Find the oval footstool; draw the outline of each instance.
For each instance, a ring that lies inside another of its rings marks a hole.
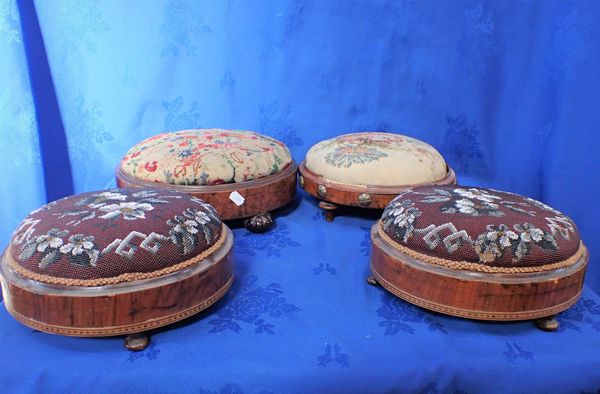
[[[295,197],[297,167],[287,147],[281,142],[269,137],[250,131],[214,129],[198,129],[163,133],[147,139],[135,145],[126,153],[116,171],[116,180],[119,187],[157,187],[173,189],[196,196],[213,205],[223,220],[246,218],[245,223],[248,229],[255,232],[265,231],[274,223],[270,212],[287,204]]]
[[[371,229],[372,246],[370,284],[377,283],[397,296],[416,305],[445,314],[480,320],[520,320],[537,319],[538,326],[547,330],[555,330],[559,324],[551,317],[575,304],[581,294],[589,253],[580,238],[576,225],[566,216],[541,202],[515,194],[480,188],[456,186],[425,186],[407,190],[399,195],[386,207],[380,220]]]
[[[368,208],[382,209],[400,192],[414,186],[433,184],[456,184],[455,174],[442,157],[434,148],[424,142],[404,135],[380,132],[362,132],[343,135],[319,142],[310,148],[303,163],[299,167],[299,184],[305,191],[321,200],[320,207],[325,210],[327,221],[333,220],[333,211],[340,205]]]
[[[125,343],[132,350],[142,350],[148,343],[148,338],[143,333],[148,330],[173,323],[204,310],[221,298],[232,284],[234,270],[231,252],[233,237],[231,231],[219,219],[213,207],[199,199],[183,193],[158,189],[123,188],[80,194],[52,202],[32,212],[16,230],[0,262],[0,274],[5,305],[10,314],[21,323],[40,331],[71,336],[109,336],[130,334]]]

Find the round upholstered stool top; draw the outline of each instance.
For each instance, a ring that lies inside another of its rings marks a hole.
[[[289,166],[293,162],[289,151],[283,143],[272,138],[251,131],[212,129],[197,129],[163,133],[147,139],[135,145],[126,153],[121,162],[121,169],[125,174],[138,179],[154,182],[183,185],[213,185],[246,181],[259,179],[277,173]]]
[[[312,146],[306,155],[305,164],[306,168],[313,173],[327,180],[348,185],[366,185],[389,186],[414,185],[434,182],[447,177],[448,169],[444,159],[433,147],[422,141],[406,136],[397,134],[380,132],[362,132],[342,135],[322,141]]]
[[[487,189],[459,186],[424,186],[401,193],[385,209],[379,224],[379,234],[389,243],[399,250],[420,260],[452,268],[486,272],[534,272],[567,266],[576,262],[584,250],[576,226],[571,219],[552,208],[536,200],[510,193]]]
[[[23,221],[12,237],[7,258],[11,267],[21,275],[39,282],[79,286],[94,286],[112,284],[156,277],[185,268],[208,256],[223,244],[225,233],[221,220],[217,217],[213,208],[199,199],[183,193],[165,190],[125,188],[86,193],[57,200],[34,211]]]
[[[553,316],[574,304],[580,297],[589,257],[576,226],[570,218],[541,202],[515,194],[488,189],[460,186],[421,186],[404,191],[389,203],[380,220],[371,229],[372,252],[370,284],[378,283],[397,296],[417,305],[439,312],[473,319],[494,320],[535,320],[538,327],[549,331],[556,330],[558,324]]]

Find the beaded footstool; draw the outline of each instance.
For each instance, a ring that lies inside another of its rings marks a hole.
[[[267,230],[273,223],[271,211],[287,204],[295,197],[297,167],[287,147],[281,142],[269,137],[251,131],[211,129],[198,129],[164,133],[145,140],[137,144],[126,153],[116,171],[117,184],[121,187],[160,187],[173,189],[196,196],[213,205],[223,220],[246,218],[245,225],[250,231],[259,232]]]
[[[145,331],[178,321],[206,309],[225,294],[233,281],[233,264],[231,254],[233,238],[231,231],[221,222],[212,206],[187,194],[159,189],[128,188],[86,193],[64,198],[48,204],[32,212],[16,230],[0,262],[0,271],[5,306],[12,316],[25,325],[44,332],[72,336],[109,336],[128,334],[125,345],[131,350],[141,350],[150,342]]]
[[[404,191],[385,208],[382,218],[372,227],[371,277],[367,281],[372,284],[379,284],[397,296],[416,305],[446,314],[480,320],[522,320],[535,319],[538,326],[546,330],[554,330],[559,326],[553,316],[574,304],[581,295],[588,254],[573,220],[541,202],[514,194],[479,188],[452,186],[426,186]]]
[[[398,134],[378,132],[363,132],[343,135],[320,142],[310,148],[303,163],[299,167],[299,184],[305,191],[321,200],[319,206],[324,210],[328,221],[333,221],[334,210],[340,205],[368,208],[382,209],[399,193],[413,186],[432,184],[451,184],[456,183],[455,175],[438,152],[428,144],[413,138]]]

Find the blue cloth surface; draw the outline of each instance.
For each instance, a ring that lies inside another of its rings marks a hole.
[[[321,216],[313,198],[301,192],[296,204],[278,213],[276,229],[263,235],[251,234],[242,228],[234,229],[236,281],[227,297],[198,316],[153,334],[151,345],[142,352],[133,353],[123,349],[123,338],[89,339],[61,337],[34,331],[13,320],[3,308],[0,312],[0,342],[2,346],[0,380],[4,392],[134,392],[149,391],[187,393],[388,392],[548,392],[563,393],[595,392],[600,386],[600,298],[587,287],[579,304],[560,316],[561,329],[553,334],[540,331],[531,322],[509,323],[483,323],[431,313],[400,300],[380,288],[367,285],[369,245],[368,234],[374,216],[351,213],[337,217],[333,223],[326,222]]]
[[[314,200],[301,193],[297,205],[284,210],[275,230],[262,236],[235,230],[237,282],[229,297],[201,316],[155,335],[152,346],[141,354],[123,352],[119,339],[73,339],[33,333],[0,311],[0,391],[145,391],[202,392],[378,391],[439,392],[523,391],[595,392],[600,389],[599,314],[600,266],[600,176],[598,126],[600,122],[600,1],[491,2],[465,1],[416,2],[373,0],[241,0],[234,1],[0,0],[0,248],[4,248],[21,219],[39,205],[66,195],[114,186],[114,168],[128,148],[142,139],[167,130],[203,127],[240,128],[258,131],[286,142],[298,163],[314,142],[343,133],[365,130],[391,131],[410,135],[436,146],[456,171],[460,182],[525,194],[557,208],[574,219],[592,255],[582,302],[561,316],[561,332],[544,335],[528,323],[504,324],[478,323],[436,315],[411,306],[364,284],[368,263],[368,228],[377,217],[351,213],[328,225],[321,220]]]

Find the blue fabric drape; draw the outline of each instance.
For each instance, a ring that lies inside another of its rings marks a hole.
[[[298,163],[313,143],[338,134],[362,130],[384,130],[411,135],[437,147],[457,171],[459,182],[526,194],[553,206],[575,219],[592,256],[586,282],[586,304],[577,310],[589,333],[596,333],[597,293],[600,289],[600,212],[599,139],[597,128],[600,123],[600,3],[594,1],[494,2],[418,2],[371,0],[106,1],[80,0],[0,0],[0,165],[3,170],[0,185],[0,247],[5,247],[16,224],[33,208],[62,195],[114,186],[114,168],[129,147],[140,140],[166,130],[203,127],[252,129],[285,141]],[[307,263],[297,252],[312,247],[325,251],[314,270],[326,276],[345,275],[361,293],[340,292],[348,297],[364,295],[361,281],[369,260],[359,243],[339,253],[340,240],[362,242],[370,218],[353,218],[330,226],[310,218],[318,212],[311,199],[301,192],[299,211],[285,218],[300,218],[307,228],[285,220],[265,241],[240,233],[240,280],[246,284],[256,274],[260,281],[251,285],[268,298],[268,282],[286,284],[289,271],[277,269],[285,262]],[[482,363],[491,345],[480,338],[493,332],[512,362],[499,369],[505,373],[532,362],[533,348],[542,348],[546,342],[517,325],[521,341],[513,341],[510,328],[483,326],[442,318],[464,337],[476,332],[482,346],[476,353]],[[352,355],[352,344],[334,342],[336,326],[322,322],[333,309],[303,305],[298,315],[303,325],[313,317],[329,334],[311,332],[322,342],[324,364],[344,368],[344,355],[350,355],[354,366],[371,359],[363,348]],[[477,385],[460,386],[440,361],[421,370],[422,375],[441,373],[442,383],[430,390],[459,389],[476,391]],[[596,390],[600,384],[597,374],[576,364],[568,381],[579,390]],[[381,294],[383,321],[392,325],[399,307]],[[320,275],[311,273],[304,288],[296,290],[294,300],[319,296],[309,283]],[[358,312],[346,321],[358,337],[365,317]],[[0,317],[0,337],[18,342],[21,334],[3,332],[2,325],[12,324],[7,316]],[[332,261],[360,264],[353,278]],[[417,380],[405,390],[428,389],[421,375],[407,374]],[[418,337],[437,331],[430,321],[416,329]],[[224,392],[237,392],[225,383],[201,386]],[[290,338],[280,344],[302,353],[301,345]],[[544,360],[536,369],[555,372],[553,360]],[[309,375],[320,371],[321,384],[328,377],[317,364],[306,371]],[[384,360],[397,364],[401,360],[384,351]],[[330,293],[332,305],[343,305],[342,298]],[[361,301],[366,311],[379,296]],[[254,259],[270,267],[247,268]],[[402,390],[400,382],[379,388]],[[587,361],[598,367],[599,361],[588,353]],[[102,342],[93,342],[92,348],[101,353]],[[165,366],[176,356],[164,353]],[[154,356],[147,352],[140,359],[151,362]],[[574,332],[564,341],[580,341]],[[185,327],[184,336],[195,332],[192,326]],[[247,391],[258,391],[259,385],[247,385]],[[506,391],[519,388],[504,381]],[[382,368],[381,379],[394,369]],[[289,365],[302,361],[290,355]],[[268,239],[280,245],[273,251]],[[424,350],[418,344],[409,354]],[[342,313],[356,313],[350,305]],[[284,325],[293,335],[294,324]],[[286,364],[283,355],[275,364]],[[219,308],[225,315],[229,304]],[[449,352],[447,360],[459,355]]]

